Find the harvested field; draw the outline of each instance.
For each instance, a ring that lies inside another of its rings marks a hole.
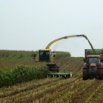
[[[103,92],[103,80],[91,79],[85,80],[87,81],[82,80],[82,73],[83,57],[72,57],[62,56],[57,59],[58,60],[57,63],[60,67],[60,71],[63,72],[69,72],[69,70],[72,70],[73,74],[73,77],[65,79],[65,78],[60,77],[56,78],[57,77],[49,78],[51,77],[40,79],[38,79],[26,82],[19,83],[12,86],[0,88],[0,103],[103,103],[103,98],[102,100]],[[6,66],[5,61],[7,62],[7,60],[0,60],[2,61],[0,65],[1,69]],[[19,60],[14,60],[10,59],[9,61],[14,62],[16,62],[17,65]],[[29,65],[35,65],[38,63],[30,63],[28,62]],[[9,64],[10,68],[11,67],[13,66]],[[20,61],[22,61],[21,58]],[[24,63],[25,64],[23,61],[22,64]],[[26,63],[26,60],[25,61]]]

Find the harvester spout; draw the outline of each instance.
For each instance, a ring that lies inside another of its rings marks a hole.
[[[87,37],[87,36],[83,34],[78,34],[80,35],[71,35],[58,38],[50,42],[46,47],[46,49],[50,49],[50,46],[54,43],[58,41],[63,39],[67,39],[73,37],[83,37],[87,40],[91,47],[95,55],[95,53],[96,53],[94,48],[93,47],[91,43]]]
[[[46,47],[46,49],[50,49],[50,46],[54,43],[58,41],[63,39],[67,39],[71,37],[78,37],[82,36],[83,38],[83,34],[79,34],[81,35],[71,35],[58,38],[50,42]]]
[[[88,39],[86,35],[82,34],[80,35],[76,35],[79,37],[85,37],[83,38]]]
[[[88,43],[89,43],[94,54],[96,54],[96,52],[93,46],[89,40],[86,35],[83,35],[84,38],[87,39]]]
[[[65,36],[64,39],[67,39],[67,36]]]

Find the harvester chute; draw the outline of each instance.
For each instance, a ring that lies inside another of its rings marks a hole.
[[[87,37],[86,35],[82,34],[78,35],[69,35],[62,37],[56,39],[52,41],[47,45],[45,49],[50,49],[50,46],[54,43],[58,41],[63,39],[67,39],[73,37],[83,37],[87,40],[93,51],[94,52],[95,52],[93,47],[91,43]]]

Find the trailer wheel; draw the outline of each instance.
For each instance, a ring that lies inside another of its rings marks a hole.
[[[99,69],[98,71],[98,75],[99,79],[103,79],[103,69]]]
[[[85,69],[83,69],[83,80],[87,80],[88,78],[87,74],[87,70]]]

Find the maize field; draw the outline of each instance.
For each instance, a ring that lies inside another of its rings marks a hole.
[[[60,72],[69,72],[69,70],[72,70],[73,76],[74,77],[64,79],[64,78],[61,77],[57,78],[56,77],[50,78],[51,77],[45,78],[44,76],[46,72],[48,72],[44,64],[41,64],[32,62],[32,58],[31,56],[32,52],[27,52],[23,51],[22,52],[18,51],[17,50],[15,54],[13,51],[5,51],[5,55],[7,56],[1,55],[0,56],[0,103],[103,103],[103,81],[101,80],[93,79],[89,79],[86,81],[82,80],[82,71],[83,61],[83,57],[71,57],[66,55],[62,55],[57,57],[57,64],[58,64],[60,68]],[[2,55],[4,52],[4,51],[0,51]],[[19,56],[22,55],[21,57]]]

